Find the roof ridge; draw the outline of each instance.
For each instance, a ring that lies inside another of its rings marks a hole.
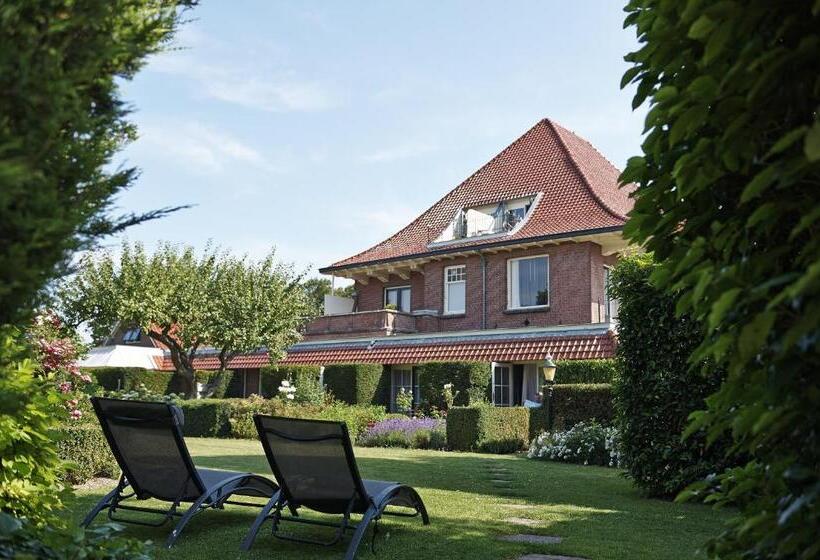
[[[537,121],[534,125],[492,158],[449,191],[442,197],[433,202],[429,207],[422,212],[412,221],[384,240],[351,256],[335,262],[326,268],[332,268],[339,265],[343,262],[351,260],[368,252],[378,247],[386,246],[388,242],[418,222],[439,204],[447,199],[469,181],[518,144],[528,135],[536,129],[539,125],[548,123],[549,119],[545,117]]]
[[[552,129],[561,147],[565,152],[573,167],[579,175],[587,189],[597,203],[607,212],[614,217],[626,221],[627,217],[620,214],[611,208],[601,198],[594,190],[588,178],[576,161],[572,152],[569,148],[556,127],[561,128],[575,137],[585,142],[595,150],[607,163],[611,165],[617,170],[617,168],[603,156],[600,153],[593,145],[568,129],[549,119],[545,119]]]
[[[614,169],[618,169],[591,143],[567,128],[549,119],[546,119],[558,139],[558,142],[566,154],[575,170],[580,176],[589,192],[598,204],[612,216],[621,220],[626,221],[627,217],[611,208],[598,194],[595,190],[581,167],[575,159],[574,155],[556,127],[559,127],[583,142],[589,146],[609,164]]]

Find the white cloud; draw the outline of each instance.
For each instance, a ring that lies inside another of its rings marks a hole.
[[[276,169],[257,150],[227,133],[197,122],[168,122],[161,125],[149,124],[140,126],[140,138],[138,146],[156,150],[159,154],[170,157],[198,171],[205,172],[220,172],[230,163],[245,163],[271,172]]]
[[[272,112],[315,112],[334,108],[341,103],[341,95],[333,88],[319,81],[300,78],[283,63],[272,65],[270,61],[283,58],[281,54],[275,52],[275,47],[256,45],[239,53],[235,48],[219,44],[205,45],[196,33],[187,38],[196,47],[169,51],[153,59],[148,70],[187,79],[193,82],[198,93],[206,97],[249,108]],[[237,60],[269,61],[261,64],[236,63]],[[222,64],[214,60],[231,61]],[[248,56],[248,49],[253,55]]]
[[[381,149],[375,151],[361,156],[361,160],[368,163],[377,163],[390,162],[413,158],[435,151],[437,147],[430,143],[418,142],[414,142]]]

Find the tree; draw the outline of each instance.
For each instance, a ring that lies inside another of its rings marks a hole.
[[[143,214],[110,215],[112,201],[118,193],[134,184],[138,174],[135,168],[110,166],[113,156],[136,135],[135,127],[126,120],[131,109],[120,97],[118,81],[131,79],[142,66],[147,56],[164,49],[183,17],[184,8],[192,6],[195,0],[92,0],[81,2],[65,0],[4,0],[0,14],[0,324],[27,324],[47,282],[63,274],[74,252],[92,245],[100,238],[146,220],[160,217],[178,208],[165,208]]]
[[[95,339],[102,339],[118,321],[139,326],[152,338],[168,347],[176,371],[185,382],[184,391],[189,398],[195,396],[196,387],[194,358],[206,345],[218,349],[222,371],[237,353],[252,351],[266,345],[272,357],[279,355],[283,349],[299,339],[298,328],[308,312],[308,304],[303,291],[298,288],[299,277],[291,267],[276,263],[273,254],[257,264],[233,258],[208,248],[199,259],[192,248],[180,248],[165,242],[151,255],[147,255],[141,245],[124,243],[118,260],[109,252],[87,256],[81,263],[77,274],[62,286],[60,297],[63,312],[72,324],[87,322]]]
[[[326,278],[311,278],[306,280],[302,284],[303,288],[312,302],[314,309],[314,315],[321,315],[324,311],[324,296],[332,292],[332,284],[330,280]],[[341,288],[337,288],[334,293],[338,296],[350,298],[354,297],[355,291],[355,285],[351,284]]]
[[[54,429],[64,418],[64,402],[53,378],[39,375],[38,355],[24,335],[47,284],[63,273],[75,250],[93,245],[99,238],[145,220],[162,216],[173,208],[136,215],[110,216],[111,203],[117,194],[134,183],[137,173],[133,168],[111,168],[112,156],[136,134],[128,119],[129,108],[120,96],[119,83],[132,78],[150,55],[159,51],[169,42],[193,0],[4,0],[0,9],[0,452],[0,510],[26,516],[26,524],[60,526],[59,511],[61,504],[60,465],[53,436]],[[86,537],[73,531],[64,535],[77,545]],[[97,550],[99,558],[115,556]]]
[[[227,258],[218,263],[209,296],[209,305],[213,310],[208,316],[208,326],[207,341],[219,351],[220,373],[212,384],[218,386],[222,381],[222,376],[233,358],[239,354],[255,351],[262,347],[268,348],[271,363],[281,357],[283,350],[300,339],[299,328],[312,313],[311,302],[299,283],[301,276],[295,273],[293,266],[276,262],[273,252],[259,263],[249,263],[244,259]]]
[[[692,356],[692,364],[708,358],[726,368],[727,379],[707,400],[707,409],[693,415],[689,432],[707,429],[711,441],[729,432],[735,449],[751,456],[749,462],[691,490],[695,493],[714,492],[708,499],[738,505],[740,514],[710,547],[711,556],[723,558],[816,558],[820,553],[820,389],[820,123],[817,116],[820,103],[820,4],[808,1],[705,2],[697,0],[633,0],[628,4],[625,25],[635,27],[642,48],[626,57],[632,64],[621,83],[637,83],[634,107],[649,100],[643,156],[630,159],[621,180],[636,182],[635,205],[624,231],[630,239],[645,246],[661,263],[652,281],[677,299],[677,311],[690,314],[704,325],[703,342]]]

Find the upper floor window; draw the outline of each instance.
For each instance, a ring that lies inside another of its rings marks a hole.
[[[135,328],[131,329],[127,329],[123,335],[122,340],[124,343],[137,342],[140,340],[140,328]]]
[[[543,256],[518,258],[508,260],[508,309],[520,309],[544,307],[549,305],[549,256]]]
[[[535,203],[536,197],[527,197],[460,209],[452,221],[435,242],[444,242],[479,236],[509,233],[518,227],[526,218]]]
[[[445,276],[444,281],[444,312],[447,314],[458,314],[466,312],[466,266],[463,265],[445,267],[444,272]]]
[[[399,286],[397,287],[393,287],[385,288],[384,295],[384,303],[385,307],[390,306],[395,308],[396,310],[409,313],[411,309],[411,290],[410,286]]]

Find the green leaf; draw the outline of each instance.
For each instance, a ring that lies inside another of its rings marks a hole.
[[[816,162],[820,157],[820,121],[815,121],[812,127],[806,135],[804,143],[804,153],[810,162]]]
[[[767,153],[765,157],[768,158],[774,155],[782,152],[787,149],[803,136],[804,136],[809,127],[801,126],[783,135],[772,147]]]
[[[678,95],[678,89],[674,86],[668,85],[670,86],[665,86],[660,89],[654,94],[653,98],[656,103],[660,103],[672,99]]]
[[[742,329],[738,338],[738,348],[741,360],[747,360],[759,353],[763,348],[769,333],[776,319],[776,312],[768,311],[759,314],[748,324]]]
[[[705,15],[702,15],[692,24],[688,31],[688,37],[697,40],[701,40],[709,35],[715,27],[715,22]]]
[[[710,330],[714,330],[735,302],[737,298],[743,291],[739,288],[734,288],[724,292],[718,299],[712,307],[708,322]]]
[[[761,171],[748,183],[741,195],[740,202],[745,203],[758,196],[771,185],[777,178],[779,170],[778,165],[772,164]]]
[[[640,72],[642,70],[642,66],[635,66],[630,67],[623,75],[620,84],[621,89],[625,88]]]

